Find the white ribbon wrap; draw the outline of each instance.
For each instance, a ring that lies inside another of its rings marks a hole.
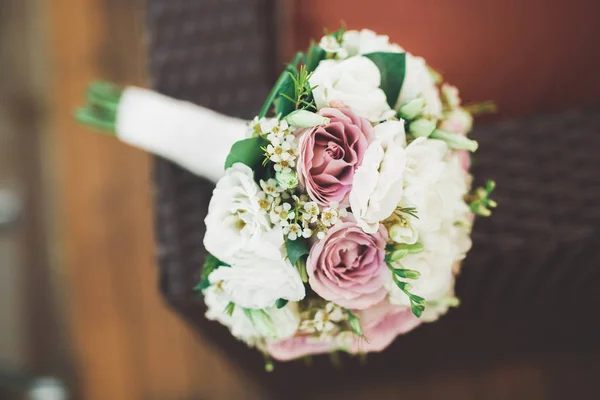
[[[236,141],[244,139],[247,128],[247,122],[241,119],[226,116],[188,102],[173,99],[149,90],[133,87],[129,87],[124,90],[118,107],[116,125],[117,138],[127,143],[170,160],[198,175],[217,183],[224,174],[224,164],[231,147]]]

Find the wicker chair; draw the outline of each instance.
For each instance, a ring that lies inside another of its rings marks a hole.
[[[369,368],[365,370],[357,360],[349,361],[342,371],[332,368],[327,357],[318,357],[310,369],[301,362],[279,364],[271,375],[262,371],[262,356],[233,339],[225,328],[204,318],[204,304],[192,287],[198,282],[205,253],[203,246],[204,220],[212,189],[211,184],[165,160],[156,159],[154,176],[160,289],[168,303],[200,333],[209,338],[275,393],[283,390],[300,374],[310,381],[313,389],[320,385],[347,382],[360,373],[361,379],[392,379],[399,372],[477,364],[537,352],[585,348],[596,341],[600,332],[590,317],[600,303],[600,256],[596,248],[600,243],[600,113],[594,110],[581,110],[497,123],[477,128],[473,135],[481,144],[474,163],[474,176],[494,178],[498,184],[496,199],[500,205],[493,218],[477,221],[474,233],[474,248],[466,262],[457,289],[463,305],[437,323],[424,326],[397,340],[386,353],[369,356]],[[259,108],[278,70],[272,38],[274,0],[148,0],[148,20],[150,35],[150,67],[155,89],[168,95],[200,104],[231,115],[251,118]],[[410,364],[398,359],[422,361]]]

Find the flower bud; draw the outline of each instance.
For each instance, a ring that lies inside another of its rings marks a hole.
[[[422,118],[414,121],[410,124],[409,128],[409,132],[416,137],[429,137],[434,131],[436,127],[436,123],[427,119]]]
[[[298,186],[299,181],[297,173],[294,171],[277,171],[275,177],[275,179],[279,185],[285,189],[292,189]]]
[[[453,133],[448,132],[440,129],[436,129],[431,135],[431,138],[436,139],[442,140],[446,142],[449,148],[456,150],[467,150],[471,152],[475,152],[478,147],[478,143],[475,141],[467,138],[467,137]]]
[[[327,125],[330,123],[330,119],[322,116],[318,114],[305,110],[297,110],[292,112],[285,117],[285,120],[289,125],[297,127],[312,127],[320,125]]]
[[[418,236],[416,230],[411,227],[408,223],[396,223],[390,227],[388,231],[391,239],[396,243],[406,243],[411,244],[416,242]]]
[[[425,105],[425,101],[422,97],[418,97],[405,104],[399,108],[399,114],[403,119],[408,120],[412,120],[421,114]]]

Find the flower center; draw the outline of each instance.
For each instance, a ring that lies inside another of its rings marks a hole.
[[[334,142],[330,141],[327,145],[326,150],[325,150],[329,156],[333,159],[338,160],[343,158],[345,154],[344,149],[338,144]]]

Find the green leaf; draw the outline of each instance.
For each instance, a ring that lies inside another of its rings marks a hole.
[[[221,261],[216,257],[209,253],[206,258],[204,266],[202,270],[201,277],[201,282],[193,288],[196,291],[201,291],[208,288],[210,285],[209,277],[210,273],[222,266],[230,267],[230,265]]]
[[[307,56],[306,68],[309,73],[314,71],[317,67],[320,62],[321,61],[326,58],[326,53],[317,43],[313,41],[310,46]]]
[[[294,99],[296,94],[295,91],[295,86],[294,79],[298,79],[298,73],[296,69],[290,66],[286,67],[286,75],[282,82],[279,94],[275,103],[275,114],[281,114],[281,118],[285,117],[289,114],[296,109],[296,104],[290,99]]]
[[[387,101],[389,106],[394,109],[396,105],[403,83],[405,77],[406,65],[406,53],[375,52],[363,55],[368,58],[376,64],[381,74],[381,87],[386,95]]]
[[[284,307],[288,304],[288,300],[281,298],[276,301],[276,306],[279,310],[280,309]]]
[[[234,164],[240,162],[254,170],[260,168],[264,159],[264,151],[261,149],[268,145],[268,141],[264,138],[260,137],[253,137],[238,141],[233,145],[228,156],[227,157],[225,165],[225,169],[229,168]]]
[[[295,240],[287,240],[286,244],[286,248],[289,260],[294,267],[300,258],[305,255],[309,254],[310,245],[307,239],[303,238],[299,238]]]
[[[230,316],[232,316],[233,312],[235,308],[235,304],[233,302],[229,302],[226,307],[225,309],[225,313]]]

